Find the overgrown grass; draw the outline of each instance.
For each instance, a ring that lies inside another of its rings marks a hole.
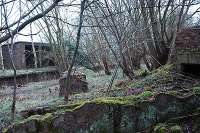
[[[64,99],[63,97],[59,97],[59,87],[58,80],[54,80],[50,81],[47,81],[34,83],[30,83],[25,86],[21,87],[17,89],[17,100],[16,107],[17,113],[23,110],[26,110],[32,108],[38,107],[55,106],[60,104],[64,104]],[[105,88],[109,85],[108,84],[111,79],[112,75],[105,75],[104,72],[96,73],[90,70],[84,69],[83,71],[87,76],[87,80],[89,84],[89,91],[88,93],[84,93],[78,94],[74,96],[70,96],[70,100],[69,103],[79,102],[84,100],[85,101],[93,99],[96,97],[99,97],[104,96],[104,91],[102,94],[101,92],[101,88]],[[13,90],[10,86],[6,88],[0,90],[0,127],[3,127],[11,121],[10,116],[12,100],[12,94]],[[51,70],[55,68],[44,70],[47,69],[39,68],[41,69],[20,70],[19,69],[18,74],[26,74],[34,72],[41,72]],[[7,70],[3,72],[1,71],[0,70],[0,75],[11,76],[12,74],[12,70]],[[119,79],[123,79],[122,75],[121,70],[119,70],[116,76],[116,80]]]
[[[153,71],[148,74],[147,75],[145,78],[136,82],[129,83],[126,85],[130,88],[136,88],[141,87],[150,89],[151,86],[152,88],[152,85],[157,84],[157,85],[162,84],[164,84],[166,82],[172,81],[173,79],[171,72],[174,66],[172,65],[166,65],[164,66],[159,68]]]
[[[90,70],[86,69],[81,70],[87,75],[87,80],[89,84],[89,93],[82,93],[71,96],[69,103],[74,103],[78,102],[79,103],[83,101],[91,101],[95,99],[95,102],[101,103],[99,102],[118,104],[131,104],[136,103],[140,101],[145,100],[153,95],[148,85],[155,81],[155,79],[159,78],[163,76],[170,75],[169,71],[171,68],[171,66],[164,66],[164,67],[150,73],[142,69],[136,72],[140,76],[144,76],[145,78],[135,83],[128,84],[128,87],[132,88],[137,87],[145,87],[144,92],[143,91],[139,94],[135,94],[130,96],[126,96],[126,89],[122,88],[114,88],[108,91],[106,90],[113,75],[105,75],[103,71],[96,73]],[[56,85],[58,88],[58,81],[47,81],[49,82],[34,83],[28,84],[28,86],[23,87],[17,90],[17,101],[16,108],[18,112],[24,110],[40,106],[42,107],[47,106],[53,106],[64,103],[64,100],[58,96],[59,90],[55,90]],[[8,95],[6,102],[1,100],[0,107],[2,106],[2,110],[0,110],[0,115],[4,117],[0,120],[5,122],[10,121],[9,114],[5,114],[10,112],[11,102],[12,100],[10,96],[12,95],[12,89],[8,89],[0,91],[2,97],[4,94]],[[118,80],[127,79],[123,77],[122,70],[119,69],[116,76],[114,84]],[[50,92],[51,89],[51,94]]]

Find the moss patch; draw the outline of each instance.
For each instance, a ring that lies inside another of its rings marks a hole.
[[[125,104],[123,105],[136,105],[136,104],[148,99],[149,98],[153,96],[153,93],[150,91],[144,91],[144,92],[138,95],[135,95],[123,97],[111,97],[99,98],[93,101],[94,102],[98,104],[112,104],[110,105],[114,104],[113,105],[117,104],[121,105]]]
[[[31,120],[34,120],[39,121],[41,119],[41,115],[33,115],[29,117],[28,118],[21,121],[14,123],[17,124],[22,124],[27,122]]]
[[[52,113],[48,113],[44,115],[40,118],[41,123],[42,122],[44,122],[49,123],[53,117],[54,117]]]
[[[193,87],[192,90],[194,94],[200,94],[200,86],[196,86],[198,87]]]
[[[170,128],[171,129],[169,130],[173,133],[182,133],[183,132],[181,127],[177,125],[173,126]]]
[[[138,77],[145,77],[151,73],[147,70],[145,69],[140,69],[136,71],[135,72],[135,76]]]
[[[173,81],[173,77],[172,72],[174,68],[174,65],[170,64],[169,64],[166,65],[161,67],[151,72],[150,73],[150,74],[143,79],[139,81],[135,82],[129,83],[126,85],[130,88],[137,87],[150,87],[150,88],[154,86],[155,85],[164,84],[168,82],[172,82]]]
[[[168,129],[167,131],[167,125],[162,123],[160,123],[156,125],[154,129],[154,133],[167,133]]]

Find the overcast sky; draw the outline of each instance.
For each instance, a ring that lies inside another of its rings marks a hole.
[[[61,15],[63,15],[63,17],[67,18],[67,21],[71,23],[76,24],[77,22],[77,16],[79,15],[77,15],[79,11],[79,9],[74,7],[69,7],[69,8],[62,9],[62,11]],[[16,41],[31,41],[31,37],[30,36],[26,36],[18,35],[15,40]],[[35,35],[34,34],[33,39],[36,43],[37,42],[43,41],[41,39],[42,35],[41,33],[37,35]],[[30,34],[30,25],[28,25],[19,33],[26,34]],[[34,22],[32,25],[32,28],[33,34],[38,33],[39,29],[35,24]],[[194,7],[193,5],[190,11],[190,12],[194,12],[196,9],[200,7],[200,5],[195,5]],[[15,11],[11,11],[14,13],[11,15],[13,19],[15,19],[20,15],[15,12]],[[62,2],[67,3],[68,3],[72,0],[65,0]],[[79,3],[80,1],[81,0],[77,0],[73,3]],[[194,17],[198,17],[200,15],[198,14]],[[14,8],[14,10],[17,10],[17,8]],[[30,6],[31,8],[31,5]]]

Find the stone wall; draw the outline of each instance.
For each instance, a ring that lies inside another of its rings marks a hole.
[[[14,62],[17,69],[25,68],[26,64],[25,63],[25,57],[24,55],[25,49],[24,45],[14,45],[14,52],[13,50],[14,58]],[[3,45],[2,47],[2,51],[3,55],[4,65],[6,69],[11,69],[12,67],[11,61],[9,53],[8,47],[7,45]]]
[[[188,28],[182,29],[178,34],[177,32],[176,43],[176,62],[177,70],[180,72],[182,72],[182,65],[185,64],[200,64],[200,27],[190,27],[192,28]]]
[[[30,42],[16,42],[14,45],[14,49],[13,53],[14,57],[14,62],[17,69],[24,69],[29,67],[33,68],[34,64],[34,58],[32,54],[31,57],[32,55],[31,59],[26,57],[26,55],[25,53],[29,53],[28,54],[27,56],[30,57],[31,52],[32,48],[32,43]],[[47,59],[51,58],[50,54],[49,54],[48,50],[50,50],[48,44],[44,43],[36,43],[34,42],[35,47],[38,51],[37,50],[38,63],[38,67],[50,66],[47,64],[43,64]],[[10,69],[12,68],[11,61],[8,48],[8,44],[2,46],[2,52],[4,60],[4,65],[6,69]],[[27,63],[28,59],[32,64],[31,66],[28,66]],[[29,50],[26,49],[26,46],[29,46],[31,49]],[[41,63],[41,64],[39,63],[40,61]]]
[[[44,115],[38,115],[32,116],[21,122],[11,126],[4,131],[7,133],[14,133],[13,129],[15,128],[15,133],[78,133],[132,133],[141,132],[152,127],[157,123],[166,121],[172,118],[189,114],[197,109],[200,105],[200,99],[199,95],[193,95],[182,98],[167,94],[159,94],[155,96],[154,100],[143,101],[141,100],[136,103],[135,102],[136,99],[126,98],[120,100],[116,98],[115,100],[107,99],[101,100],[99,99],[95,101],[86,103],[82,105],[69,109],[69,106],[65,109],[60,107],[61,112],[56,112],[48,113]]]
[[[71,87],[67,88],[67,82],[66,84],[67,78],[65,74],[60,78],[59,82],[60,86],[60,90],[59,94],[60,96],[64,96],[64,89],[67,89],[67,93],[70,94],[78,93],[83,92],[87,92],[88,90],[88,84],[86,80],[86,75],[84,74],[75,74],[71,75],[70,82],[70,86]]]
[[[37,82],[49,80],[57,79],[59,78],[59,74],[58,71],[55,70],[55,71],[42,72],[38,73],[23,74],[17,75],[17,85],[20,85],[18,86],[22,85],[32,82]],[[1,87],[2,86],[12,86],[13,84],[13,76],[9,76],[5,77],[0,77],[0,89]]]

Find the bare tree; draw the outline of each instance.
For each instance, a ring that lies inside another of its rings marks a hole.
[[[1,68],[4,72],[5,68],[4,65],[3,53],[2,49],[2,45],[0,45],[0,58],[1,64]]]
[[[39,14],[32,16],[28,16],[43,2],[45,1],[40,2],[28,12],[20,16],[20,17],[17,21],[13,22],[10,22],[12,23],[1,27],[0,30],[2,34],[1,33],[0,42],[1,43],[9,39],[10,37],[11,39],[11,35],[10,34],[5,32],[8,28],[15,28],[11,31],[13,36],[14,35],[15,35],[23,29],[28,25],[33,22],[41,18],[52,10],[61,0],[54,0],[56,1],[52,1],[54,2],[42,12],[38,13]],[[26,19],[25,21],[21,22],[22,20]],[[30,17],[27,19],[25,18]],[[21,12],[22,14],[22,11]]]
[[[68,101],[68,94],[69,96],[67,89],[71,88],[70,87],[70,82],[72,69],[74,65],[76,57],[80,43],[81,34],[81,30],[83,22],[83,12],[84,14],[86,0],[82,0],[84,1],[81,1],[80,17],[79,21],[79,25],[77,34],[76,39],[76,46],[72,60],[68,70],[66,82],[67,83],[67,87],[64,91],[65,99],[65,101]]]
[[[32,25],[33,24],[30,24],[30,28],[31,36],[30,34],[31,39],[32,49],[31,53],[32,52],[34,56],[34,67],[37,68],[38,67],[37,64],[38,64],[36,52],[34,43],[33,38]]]
[[[15,113],[16,97],[16,91],[17,87],[16,82],[16,68],[14,62],[14,55],[13,51],[14,45],[14,41],[13,43],[14,36],[11,31],[9,27],[7,30],[7,31],[9,34],[11,38],[10,39],[10,44],[7,44],[7,46],[9,50],[9,54],[11,61],[11,63],[13,71],[13,76],[14,74],[13,79],[13,101],[11,111],[11,116],[13,123],[15,119]],[[6,25],[8,26],[8,21],[7,12],[5,6],[4,1],[2,0],[4,17]]]

